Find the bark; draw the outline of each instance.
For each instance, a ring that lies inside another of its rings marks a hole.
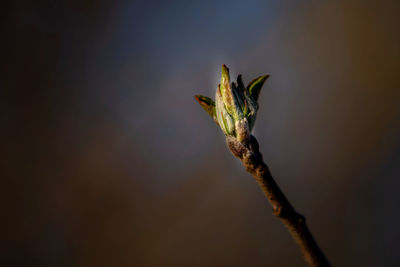
[[[306,262],[311,266],[331,266],[319,247],[312,235],[306,224],[305,217],[298,213],[293,207],[278,186],[271,174],[267,166],[263,161],[262,155],[259,151],[259,146],[255,137],[251,135],[246,142],[242,143],[238,141],[233,137],[227,136],[227,144],[232,153],[241,160],[247,171],[252,174],[266,196],[273,208],[273,212],[284,224],[300,248]]]

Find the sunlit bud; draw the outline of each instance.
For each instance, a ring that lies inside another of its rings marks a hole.
[[[260,76],[250,82],[246,88],[244,85],[241,75],[238,76],[237,83],[230,81],[229,70],[226,65],[222,65],[221,80],[216,92],[215,103],[208,97],[197,95],[195,97],[200,104],[217,123],[221,128],[225,135],[234,136],[239,142],[245,142],[249,137],[254,125],[258,108],[258,104],[257,101],[262,87],[269,75]]]

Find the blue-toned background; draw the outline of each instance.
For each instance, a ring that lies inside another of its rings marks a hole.
[[[246,83],[265,72],[271,75],[260,96],[260,107],[255,132],[265,159],[278,183],[296,208],[307,217],[308,223],[318,242],[334,266],[400,266],[400,230],[400,51],[399,20],[400,4],[396,1],[184,1],[37,1],[17,0],[3,6],[1,22],[2,47],[1,58],[2,184],[1,255],[2,266],[305,266],[297,247],[284,227],[272,214],[272,210],[256,184],[225,146],[223,134],[192,97],[196,94],[214,96],[223,62],[229,66],[233,75],[242,74]]]

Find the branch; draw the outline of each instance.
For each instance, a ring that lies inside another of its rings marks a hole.
[[[240,159],[248,172],[252,174],[267,197],[273,208],[275,216],[278,216],[287,228],[299,246],[306,261],[312,266],[329,266],[328,262],[314,239],[305,222],[305,218],[300,214],[296,212],[276,183],[271,175],[267,166],[263,161],[261,153],[259,151],[258,143],[254,136],[250,135],[255,122],[257,111],[259,107],[258,98],[261,88],[269,75],[262,75],[252,81],[245,88],[241,75],[238,76],[237,83],[230,81],[229,70],[226,65],[222,65],[221,80],[216,92],[215,103],[211,98],[198,95],[194,97],[220,127],[225,134],[228,146],[233,154]]]
[[[245,142],[239,142],[235,137],[229,136],[226,137],[227,144],[233,155],[239,158],[248,172],[251,173],[265,194],[273,208],[274,213],[284,224],[300,248],[306,262],[311,266],[331,266],[321,250],[318,246],[306,224],[305,217],[298,213],[296,211],[287,199],[274,180],[267,166],[263,161],[262,155],[259,151],[259,146],[255,137],[251,135]]]

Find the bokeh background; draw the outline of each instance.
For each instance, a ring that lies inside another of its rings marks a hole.
[[[223,62],[229,66],[233,75],[242,73],[246,82],[265,72],[271,75],[260,96],[260,109],[255,129],[264,157],[277,181],[297,209],[306,216],[311,230],[334,266],[400,266],[400,77],[399,1],[363,1],[359,0],[319,1],[124,1],[49,1],[31,1],[17,0],[2,4],[1,29],[1,151],[1,266],[305,266],[297,247],[283,226],[272,214],[272,210],[254,181],[227,149],[221,132],[193,98],[195,94],[214,96]]]

